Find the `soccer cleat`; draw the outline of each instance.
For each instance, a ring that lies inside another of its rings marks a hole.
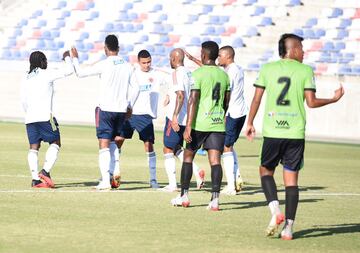
[[[287,219],[284,226],[283,230],[281,232],[281,239],[286,240],[292,240],[293,238],[293,230],[292,232],[293,226],[293,220],[291,220]]]
[[[202,169],[199,170],[199,175],[200,179],[201,180],[197,181],[197,189],[202,189],[204,187],[205,183],[205,171]]]
[[[156,189],[160,188],[159,184],[158,184],[156,179],[152,179],[150,182],[150,187],[154,189]]]
[[[105,183],[104,181],[100,181],[99,183],[95,188],[96,190],[101,191],[107,191],[111,189],[111,184],[109,182]]]
[[[217,211],[221,210],[219,208],[219,199],[217,198],[215,198],[211,201],[210,202],[207,207],[207,210],[213,211]]]
[[[43,168],[39,173],[39,177],[44,181],[45,181],[47,185],[51,188],[54,188],[55,187],[54,183],[51,178],[50,175],[50,173],[45,171]]]
[[[233,196],[237,194],[235,190],[236,189],[231,189],[227,186],[225,186],[223,190],[222,189],[220,193],[226,195]]]
[[[51,188],[47,183],[40,180],[32,180],[32,185],[31,183],[32,188]]]
[[[157,189],[160,191],[167,192],[176,192],[179,190],[177,189],[179,188],[175,187],[169,185],[166,185],[165,187]]]
[[[283,214],[282,213],[278,213],[278,214],[273,215],[269,224],[266,230],[266,231],[267,236],[273,236],[277,230],[279,226],[284,220],[285,218]]]
[[[111,188],[116,189],[120,187],[120,183],[121,183],[120,181],[121,177],[118,173],[117,175],[110,176],[110,180]]]
[[[240,174],[239,174],[236,179],[235,184],[235,188],[236,192],[240,192],[243,188],[244,184],[244,182]]]
[[[174,206],[180,206],[185,207],[185,208],[190,206],[190,202],[188,197],[187,194],[185,194],[182,196],[178,195],[177,197],[172,199],[171,201],[171,205]]]

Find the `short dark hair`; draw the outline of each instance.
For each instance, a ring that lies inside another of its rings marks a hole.
[[[47,68],[47,59],[44,53],[40,51],[35,51],[31,53],[29,59],[30,65],[30,69],[28,73],[31,73],[34,69],[38,68],[45,69]]]
[[[115,35],[112,34],[108,35],[105,39],[105,44],[106,46],[110,51],[115,52],[119,50],[119,44],[118,39]]]
[[[202,43],[202,49],[207,53],[210,60],[214,60],[215,61],[217,59],[219,51],[219,47],[217,43],[213,41],[206,41]]]
[[[150,51],[145,50],[141,50],[138,54],[138,59],[143,58],[149,58],[150,57],[151,59],[151,56],[149,52]]]
[[[286,33],[282,35],[278,43],[279,56],[282,58],[284,58],[287,52],[286,49],[286,44],[285,46],[286,39],[290,38],[295,39],[301,42],[302,40],[303,42],[303,38],[297,35],[288,33]]]
[[[229,54],[232,59],[235,57],[235,52],[233,47],[228,45],[226,46],[224,46],[219,49],[219,51],[222,50],[226,50]]]

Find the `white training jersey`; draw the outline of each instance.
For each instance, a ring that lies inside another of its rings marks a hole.
[[[65,68],[61,69],[46,69],[36,68],[30,73],[26,75],[21,85],[21,101],[23,108],[25,112],[25,124],[37,122],[42,122],[49,121],[51,117],[52,113],[53,101],[54,90],[53,85],[55,80],[60,79],[72,74],[74,70],[71,61],[70,57],[65,57]]]
[[[147,72],[142,71],[140,68],[136,68],[133,75],[131,79],[131,83],[138,85],[139,94],[137,98],[133,107],[132,114],[137,115],[150,115],[153,119],[157,118],[157,110],[159,97],[160,87],[161,86],[166,84],[165,74],[159,71],[152,68]]]
[[[98,104],[102,111],[115,112],[126,112],[128,107],[132,107],[137,97],[138,91],[136,86],[131,86],[131,77],[134,68],[122,58],[119,56],[109,56],[104,60],[100,61],[90,66],[82,68],[79,65],[78,59],[74,57],[73,62],[76,73],[78,77],[99,76],[100,80],[99,92],[98,99],[99,99]]]
[[[241,67],[235,64],[236,63],[231,63],[225,70],[229,77],[230,81],[230,88],[231,92],[229,104],[228,109],[226,114],[227,116],[231,116],[233,118],[238,118],[243,116],[247,114],[248,110],[248,108],[245,102],[244,93],[244,73]]]
[[[184,99],[183,104],[178,116],[178,121],[179,125],[186,126],[187,110],[187,105],[190,94],[190,88],[192,80],[191,71],[184,67],[185,66],[180,66],[173,71],[172,78],[172,85],[170,85],[168,94],[169,96],[169,104],[167,105],[166,116],[171,120],[172,120],[176,104],[177,95],[176,94],[177,91],[184,91]]]

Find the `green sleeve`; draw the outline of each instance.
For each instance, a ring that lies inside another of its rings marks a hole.
[[[266,73],[265,64],[261,69],[259,73],[258,77],[254,84],[255,87],[259,87],[266,88],[266,78],[265,78],[266,76],[265,71]]]
[[[306,70],[304,84],[304,90],[312,90],[316,91],[315,79],[314,76],[312,68],[308,66]]]
[[[199,76],[199,72],[198,71],[194,71],[192,74],[193,84],[191,87],[191,90],[200,90],[201,84],[200,86],[199,78],[200,80]]]

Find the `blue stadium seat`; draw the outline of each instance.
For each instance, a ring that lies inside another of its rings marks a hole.
[[[304,33],[302,29],[294,29],[293,33],[299,36],[303,37],[304,35]]]
[[[42,10],[35,10],[37,11],[33,12],[32,16],[29,18],[36,18],[40,16],[42,16],[43,12]]]
[[[91,1],[88,1],[86,4],[85,10],[88,10],[95,7],[95,3]]]
[[[12,58],[15,60],[20,60],[22,58],[21,55],[20,51],[16,50],[14,50],[12,54]]]
[[[47,25],[47,21],[45,20],[39,20],[37,26],[39,28],[43,27]]]
[[[87,32],[82,32],[79,38],[80,40],[84,40],[89,38],[89,33]]]
[[[348,18],[346,19],[341,19],[341,20],[340,24],[335,28],[345,29],[350,26],[351,26],[352,22],[352,20]]]
[[[302,5],[302,4],[300,0],[289,0],[289,2],[285,5],[290,7],[297,6]]]
[[[346,46],[344,42],[339,41],[339,43],[338,41],[335,45],[335,50],[338,51],[345,49]]]
[[[310,29],[305,29],[304,32],[303,36],[305,40],[306,39],[315,39],[316,37],[314,30]]]
[[[124,25],[121,23],[115,23],[114,28],[114,32],[124,32]]]
[[[124,31],[127,32],[136,32],[135,29],[134,25],[131,23],[127,23],[124,27]]]
[[[220,23],[223,24],[229,22],[230,18],[229,16],[219,16],[220,18]]]
[[[256,27],[249,27],[246,33],[247,34],[243,36],[249,37],[258,36],[259,34]]]
[[[65,21],[63,19],[59,19],[57,23],[56,28],[59,29],[63,27],[65,27]]]
[[[193,37],[190,39],[190,43],[187,45],[192,46],[199,46],[201,45],[201,41],[199,37]]]
[[[331,56],[330,52],[322,52],[320,56],[318,61],[321,62],[331,63]]]
[[[97,11],[92,11],[90,14],[88,19],[86,20],[93,20],[99,17],[99,12]]]
[[[61,18],[64,19],[71,16],[71,12],[67,10],[64,10],[61,15]]]
[[[7,60],[11,60],[12,58],[12,54],[10,50],[4,49],[2,53],[2,54],[1,58]]]
[[[249,63],[247,67],[247,70],[254,71],[259,71],[260,67],[261,66],[257,63]]]
[[[84,52],[86,51],[85,44],[81,41],[76,41],[75,45],[76,49],[80,52]]]
[[[58,41],[57,44],[58,49],[60,49],[64,48],[65,43],[63,42],[65,41]]]
[[[114,31],[114,27],[113,23],[106,23],[103,30],[105,32],[113,32]]]
[[[255,10],[253,14],[250,15],[253,16],[258,16],[264,13],[265,11],[265,7],[261,6],[256,6]]]
[[[209,18],[209,22],[207,23],[211,24],[216,25],[220,23],[220,17],[218,16],[211,15]]]
[[[162,10],[162,8],[163,8],[161,4],[155,4],[152,9],[153,10],[148,11],[151,12],[156,12]]]
[[[317,18],[311,18],[307,20],[305,26],[304,24],[303,28],[311,28],[317,24],[318,22]]]
[[[322,49],[320,50],[323,51],[332,51],[336,48],[335,47],[333,42],[325,42]]]
[[[164,46],[160,45],[157,45],[154,47],[155,49],[154,53],[155,55],[166,56],[166,52]]]
[[[205,28],[205,30],[200,34],[205,35],[214,35],[216,34],[215,27],[213,26],[209,26]]]
[[[234,39],[231,46],[234,48],[240,48],[244,47],[244,44],[242,38],[238,37]]]
[[[136,13],[130,13],[128,16],[128,17],[130,21],[134,21],[134,20],[138,19],[138,14]]]
[[[149,40],[149,36],[145,34],[143,35],[141,35],[140,39],[139,37],[139,42],[142,43],[147,42]]]
[[[149,51],[150,54],[154,54],[155,50],[154,46],[152,45],[146,45],[145,49],[148,51]]]
[[[219,26],[215,28],[215,33],[217,36],[221,36],[224,32],[225,34],[226,29],[222,26]]]
[[[13,33],[13,37],[21,36],[22,34],[22,30],[20,29],[15,29]]]
[[[316,29],[315,34],[316,39],[318,39],[324,36],[325,36],[326,32],[324,29],[318,28],[320,29]]]
[[[339,30],[338,31],[337,37],[333,38],[336,39],[341,40],[347,37],[348,37],[349,34],[347,30],[343,29]]]
[[[352,74],[358,76],[360,76],[360,65],[355,65],[357,66],[353,66],[351,69]]]
[[[207,14],[213,11],[213,6],[209,5],[205,5],[203,6],[203,10],[202,14]]]
[[[166,14],[161,14],[156,21],[158,22],[162,22],[167,20],[168,19],[168,15]]]
[[[129,17],[127,12],[120,12],[118,19],[118,20],[123,21],[129,21]]]
[[[343,75],[350,75],[351,73],[351,67],[347,65],[343,65],[341,66],[340,66],[338,70],[338,74]]]
[[[190,23],[191,24],[197,21],[198,21],[199,16],[197,15],[188,15],[188,20],[184,23],[189,24]]]
[[[273,22],[271,17],[263,17],[259,25],[260,26],[266,26],[273,25]]]
[[[138,23],[140,24],[136,24],[134,27],[135,32],[137,32],[143,30],[144,27],[142,23]]]
[[[61,61],[61,57],[62,58],[58,52],[54,52],[50,54],[49,61],[53,62],[57,62]]]
[[[79,55],[79,62],[81,63],[88,60],[89,57],[87,53],[82,53],[80,54]]]
[[[46,49],[46,45],[44,40],[40,39],[38,41],[37,39],[36,48],[36,49],[41,50]]]
[[[30,55],[30,52],[26,50],[22,50],[24,51],[21,51],[21,58],[24,59],[28,59]]]
[[[58,6],[53,9],[61,9],[67,6],[67,5],[66,1],[59,1],[57,5]]]
[[[41,36],[42,39],[52,39],[52,37],[51,32],[46,30],[45,32],[44,30]]]
[[[125,3],[123,7],[123,10],[127,11],[133,8],[133,4],[130,2],[126,3]]]
[[[85,47],[86,51],[90,51],[90,50],[94,49],[94,44],[89,42],[85,44]]]
[[[340,16],[343,15],[343,10],[339,8],[334,8],[332,12],[328,17],[331,18],[335,18]]]
[[[51,38],[53,38],[54,39],[59,37],[60,35],[60,31],[55,29],[54,29],[52,30],[51,31]]]
[[[21,21],[14,27],[18,28],[22,28],[22,27],[27,25],[28,24],[28,20],[26,19],[21,19]]]
[[[48,50],[54,50],[52,51],[58,50],[57,44],[52,40],[45,40],[46,48]]]
[[[254,5],[252,4],[257,3],[257,0],[245,0],[244,2],[243,0],[243,5],[245,6]]]

